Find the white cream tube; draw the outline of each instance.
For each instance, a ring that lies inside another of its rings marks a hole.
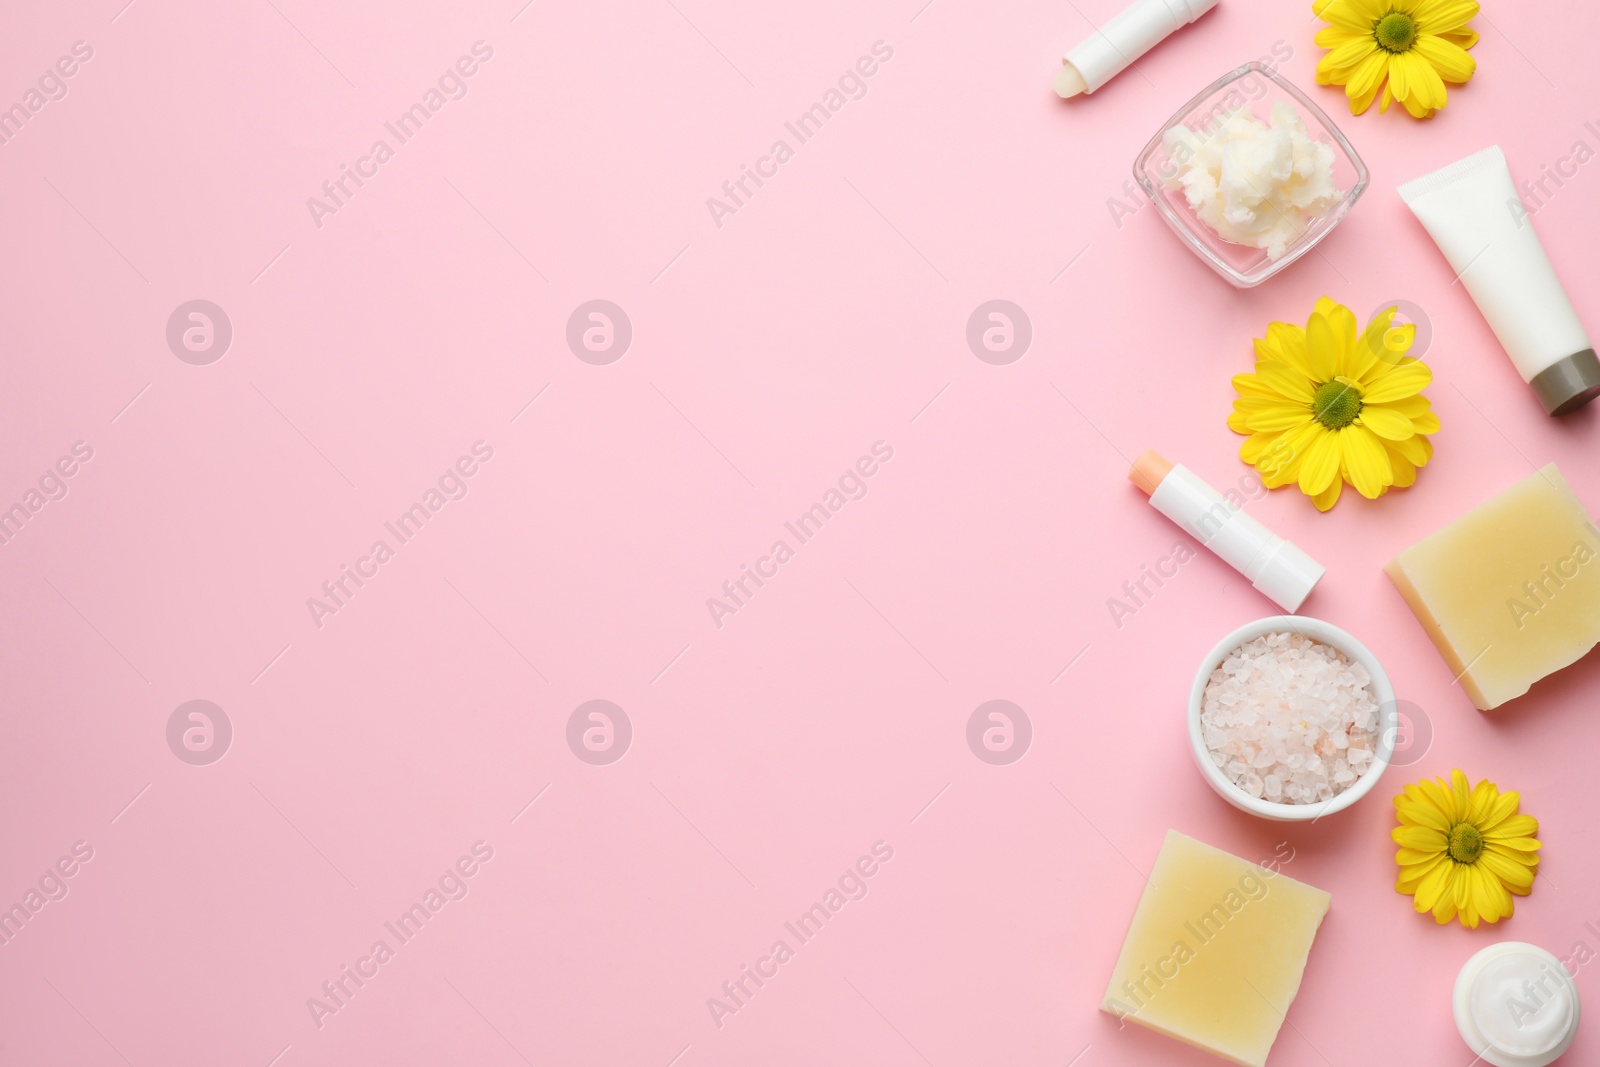
[[[1551,416],[1574,410],[1600,395],[1600,361],[1534,230],[1518,196],[1501,148],[1493,146],[1399,187],[1399,195],[1426,228],[1466,288],[1524,380],[1531,385]]]
[[[1130,5],[1067,54],[1055,83],[1055,91],[1064,98],[1094,92],[1166,37],[1183,26],[1193,22],[1217,4],[1218,0],[1135,0]]]

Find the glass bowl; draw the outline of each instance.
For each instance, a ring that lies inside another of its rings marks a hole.
[[[1253,61],[1228,73],[1201,91],[1174,114],[1143,149],[1134,164],[1134,177],[1166,222],[1189,248],[1234,286],[1246,289],[1260,284],[1311,251],[1342,220],[1369,185],[1369,172],[1351,144],[1318,106],[1294,86],[1261,63]],[[1334,147],[1334,188],[1345,191],[1338,202],[1326,212],[1312,217],[1306,229],[1276,261],[1269,258],[1265,250],[1226,241],[1196,216],[1179,189],[1167,189],[1165,180],[1176,176],[1178,168],[1170,158],[1162,141],[1167,131],[1183,125],[1202,135],[1218,115],[1242,106],[1264,122],[1270,119],[1271,104],[1279,98],[1296,110],[1312,140]]]

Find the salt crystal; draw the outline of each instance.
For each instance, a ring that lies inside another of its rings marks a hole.
[[[1276,632],[1258,637],[1229,652],[1211,674],[1203,696],[1201,718],[1204,739],[1213,762],[1233,784],[1253,796],[1284,803],[1311,803],[1332,799],[1370,771],[1379,714],[1368,671],[1335,648],[1296,633]]]

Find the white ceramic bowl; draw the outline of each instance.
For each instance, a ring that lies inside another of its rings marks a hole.
[[[1191,689],[1188,713],[1188,730],[1194,757],[1205,780],[1223,799],[1239,809],[1262,818],[1279,821],[1311,821],[1349,807],[1373,789],[1393,757],[1396,733],[1383,719],[1395,706],[1395,695],[1386,672],[1368,648],[1344,630],[1329,623],[1304,616],[1283,615],[1264,618],[1241,627],[1220,640],[1199,666]],[[1211,675],[1229,652],[1252,639],[1274,632],[1294,632],[1335,648],[1365,666],[1371,678],[1371,689],[1380,709],[1377,744],[1371,766],[1352,786],[1323,803],[1287,804],[1254,797],[1228,780],[1223,771],[1214,764],[1203,738],[1201,716],[1204,692]]]

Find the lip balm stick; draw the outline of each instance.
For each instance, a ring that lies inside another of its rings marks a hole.
[[[1136,459],[1128,478],[1149,496],[1150,504],[1251,581],[1253,586],[1288,612],[1295,613],[1325,573],[1325,569],[1297,546],[1277,535],[1233,505],[1205,481],[1181,465],[1171,463],[1151,450]]]
[[[1218,0],[1135,0],[1132,4],[1068,53],[1063,60],[1063,66],[1054,83],[1055,91],[1063,98],[1094,92],[1166,37],[1183,26],[1193,22],[1217,4]]]

